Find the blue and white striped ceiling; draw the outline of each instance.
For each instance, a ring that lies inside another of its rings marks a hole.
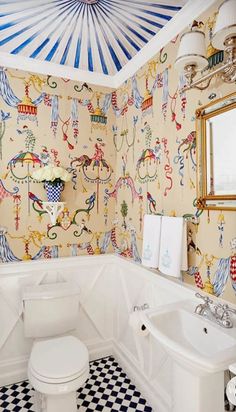
[[[114,75],[144,47],[172,18],[185,4],[187,0],[85,0],[29,0],[25,1],[13,0],[0,1],[0,52],[10,53],[11,55],[24,57],[58,64],[77,69],[109,75]]]

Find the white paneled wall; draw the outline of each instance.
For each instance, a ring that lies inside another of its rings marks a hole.
[[[172,366],[170,357],[166,353],[164,348],[153,339],[151,335],[145,337],[136,335],[129,325],[129,315],[132,311],[135,305],[140,306],[147,302],[151,309],[167,303],[190,298],[194,295],[193,291],[175,282],[170,281],[138,265],[120,259],[119,273],[116,277],[117,300],[114,325],[115,326],[114,337],[114,352],[120,363],[124,367],[145,396],[156,411],[161,412],[166,412],[171,410],[171,368]]]
[[[129,316],[135,305],[142,305],[147,302],[152,309],[162,304],[193,297],[193,290],[175,281],[171,281],[159,275],[140,266],[119,257],[110,255],[86,256],[50,260],[2,264],[0,268],[0,386],[27,378],[27,362],[32,344],[31,340],[24,338],[22,312],[21,289],[24,284],[48,283],[73,279],[80,285],[81,290],[80,307],[78,319],[78,327],[75,333],[88,347],[91,359],[95,359],[110,354],[114,354],[120,363],[152,405],[159,412],[167,412],[171,410],[171,360],[167,355],[164,349],[149,335],[145,337],[137,335],[129,325]]]

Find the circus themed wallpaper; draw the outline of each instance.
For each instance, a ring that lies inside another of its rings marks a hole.
[[[144,213],[188,217],[188,271],[183,274],[184,281],[215,295],[235,303],[236,281],[236,220],[234,211],[203,211],[196,208],[196,137],[195,110],[216,98],[225,96],[236,90],[234,84],[224,84],[216,78],[204,92],[194,89],[181,94],[179,90],[184,84],[184,79],[179,77],[174,67],[179,36],[174,39],[117,90],[99,87],[66,79],[47,76],[1,67],[0,76],[0,262],[43,259],[89,254],[117,253],[136,262],[141,263],[143,221]],[[71,177],[70,181],[66,182],[62,194],[63,209],[53,224],[42,205],[46,198],[44,183],[36,181],[32,176],[33,171],[53,163],[67,170]],[[211,9],[206,15],[201,16],[207,41],[210,46],[215,9]],[[209,57],[215,67],[220,58],[218,52],[208,46]]]

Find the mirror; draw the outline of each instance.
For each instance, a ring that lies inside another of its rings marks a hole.
[[[236,133],[235,129],[236,121],[236,93],[234,93],[200,108],[196,112],[197,151],[197,158],[198,194],[197,207],[200,209],[236,210],[236,162],[235,158],[236,148]]]

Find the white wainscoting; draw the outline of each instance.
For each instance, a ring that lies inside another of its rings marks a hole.
[[[118,361],[153,407],[153,411],[166,412],[171,411],[171,385],[171,360],[163,348],[149,335],[145,337],[137,335],[129,325],[129,316],[135,305],[142,305],[147,302],[151,308],[155,308],[163,304],[194,297],[194,290],[179,283],[166,278],[137,264],[113,255],[101,255],[99,256],[85,256],[15,263],[1,264],[0,271],[0,386],[26,379],[27,375],[27,362],[32,345],[32,341],[24,337],[22,312],[21,289],[22,285],[57,282],[73,279],[80,285],[81,291],[80,307],[78,319],[78,327],[75,333],[88,347],[91,359],[99,358],[107,355],[114,354]]]

